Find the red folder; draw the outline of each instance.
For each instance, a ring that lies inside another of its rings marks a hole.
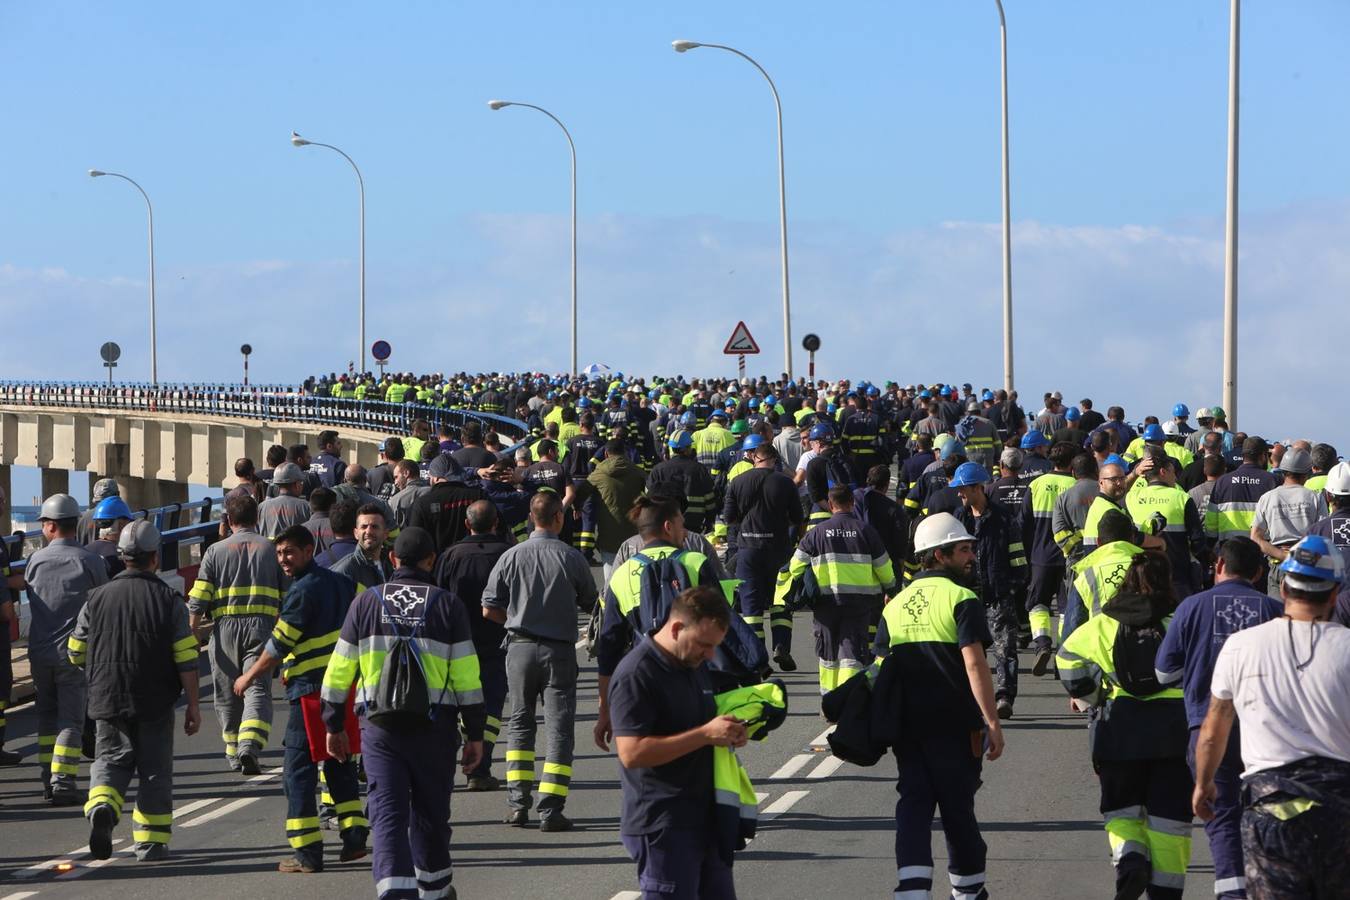
[[[327,730],[321,714],[320,692],[317,691],[299,698],[312,760],[317,763],[332,758],[327,751],[326,744]],[[354,686],[346,698],[346,714],[344,720],[344,729],[348,738],[350,751],[352,755],[361,753],[359,723],[353,709],[355,692]]]

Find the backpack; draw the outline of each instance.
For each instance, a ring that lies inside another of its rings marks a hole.
[[[385,592],[381,591],[378,597],[395,635],[381,667],[381,676],[375,690],[367,717],[375,725],[388,730],[407,730],[428,724],[435,718],[428,687],[426,673],[420,657],[420,648],[417,637],[425,620],[425,608],[420,619],[406,634],[385,599]]]
[[[1120,687],[1135,697],[1148,697],[1165,689],[1156,676],[1155,662],[1164,636],[1164,628],[1161,623],[1138,626],[1121,622],[1112,650],[1112,661],[1115,668],[1115,678]]]
[[[827,485],[828,488],[843,485],[848,487],[852,490],[858,488],[851,468],[838,451],[829,453],[825,456]]]

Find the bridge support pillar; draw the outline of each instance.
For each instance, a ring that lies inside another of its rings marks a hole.
[[[134,510],[149,509],[176,503],[188,502],[188,486],[171,481],[124,475],[113,475],[119,486],[120,497]]]
[[[0,464],[0,489],[5,499],[0,505],[0,534],[9,534],[12,528],[12,521],[10,513],[14,500],[12,488],[12,477],[11,466],[6,464]]]
[[[40,472],[41,494],[43,500],[57,493],[69,493],[69,470],[43,467]]]

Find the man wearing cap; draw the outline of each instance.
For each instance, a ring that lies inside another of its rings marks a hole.
[[[481,757],[485,717],[478,663],[464,606],[450,593],[432,582],[436,553],[432,535],[418,526],[402,529],[394,548],[395,573],[390,581],[359,594],[348,609],[322,681],[321,702],[329,755],[339,760],[349,759],[352,750],[346,734],[348,693],[359,680],[354,711],[361,719],[361,751],[368,778],[368,811],[373,833],[373,877],[380,900],[416,900],[420,897],[453,898],[449,819],[454,763],[462,723],[465,738],[460,763],[465,771],[472,771]],[[381,683],[389,654],[401,647],[411,651],[415,665],[424,677],[423,709],[385,708],[380,701],[397,699]]]
[[[88,508],[80,515],[77,526],[77,542],[86,547],[98,538],[94,517],[94,510],[100,502],[110,497],[120,497],[120,489],[113,478],[102,478],[95,481],[91,489],[91,500]]]
[[[232,534],[209,547],[203,556],[197,577],[188,595],[192,629],[199,637],[210,633],[209,655],[213,673],[213,701],[221,729],[228,768],[252,776],[260,773],[259,756],[268,741],[272,719],[271,676],[264,671],[252,682],[242,699],[233,694],[234,680],[251,668],[264,650],[277,617],[285,578],[271,543],[257,532],[258,506],[251,496],[234,496],[225,503]]]
[[[680,501],[683,509],[686,529],[700,534],[711,524],[715,494],[713,481],[707,470],[694,457],[692,437],[686,430],[672,436],[668,443],[670,457],[653,468],[646,481],[646,494],[654,496],[666,496]]]
[[[182,597],[158,577],[160,534],[148,521],[130,522],[120,533],[117,548],[125,569],[108,583],[91,591],[66,645],[69,662],[84,669],[88,682],[88,714],[97,724],[96,756],[90,768],[90,788],[84,812],[91,824],[89,847],[93,859],[109,859],[112,851],[112,833],[122,813],[132,775],[139,777],[133,817],[132,837],[137,858],[145,862],[167,858],[173,811],[173,733],[178,696],[186,694],[184,734],[195,735],[201,723],[198,695],[198,647]]]
[[[309,503],[301,498],[305,478],[304,473],[296,463],[289,462],[278,465],[273,474],[272,483],[277,491],[276,495],[262,502],[258,508],[258,531],[264,537],[273,540],[281,533],[292,526],[302,524],[310,518],[311,510]]]
[[[1250,532],[1250,536],[1273,562],[1282,562],[1288,554],[1288,549],[1309,531],[1314,524],[1326,514],[1326,505],[1323,497],[1309,490],[1304,486],[1311,472],[1310,452],[1300,447],[1292,447],[1286,451],[1281,462],[1281,470],[1284,476],[1283,484],[1263,494],[1257,502]],[[1280,569],[1272,570],[1270,588],[1272,596],[1278,594]]]
[[[974,578],[975,557],[974,540],[955,517],[942,512],[926,519],[916,528],[914,544],[922,569],[913,582],[885,605],[874,648],[878,659],[867,672],[874,681],[882,665],[898,666],[905,691],[898,724],[899,744],[894,748],[898,768],[895,845],[898,883],[895,896],[930,896],[933,884],[932,828],[935,809],[939,808],[948,848],[948,866],[953,898],[984,897],[986,848],[975,814],[974,799],[981,782],[981,756],[995,761],[1003,753],[1004,741],[985,652],[992,642],[983,606],[975,592],[965,586]]]
[[[1196,746],[1196,782],[1192,806],[1205,822],[1215,817],[1219,789],[1215,776],[1227,753],[1231,729],[1239,719],[1243,771],[1241,832],[1247,895],[1254,898],[1342,896],[1350,879],[1350,830],[1345,827],[1350,798],[1350,695],[1350,631],[1330,618],[1346,572],[1340,553],[1319,535],[1300,539],[1281,564],[1284,615],[1229,636],[1218,656],[1210,686],[1211,700]]]
[[[408,520],[410,525],[423,529],[431,535],[438,553],[462,539],[468,532],[465,523],[465,513],[470,504],[487,498],[481,488],[464,484],[464,468],[451,456],[442,454],[432,461],[427,474],[432,487],[414,503]]]
[[[84,673],[69,662],[65,646],[91,590],[108,582],[107,568],[103,560],[76,541],[79,504],[68,494],[54,494],[43,503],[39,516],[46,545],[31,555],[25,569],[30,614],[29,657],[36,695],[39,759],[45,798],[55,805],[76,805],[79,801],[76,784],[82,749],[87,687]]]

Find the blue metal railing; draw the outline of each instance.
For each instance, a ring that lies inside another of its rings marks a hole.
[[[471,421],[479,422],[485,430],[496,431],[506,444],[518,441],[527,436],[527,425],[506,416],[449,407],[408,403],[397,404],[375,399],[348,399],[305,393],[300,387],[283,385],[149,384],[120,383],[112,386],[94,382],[26,382],[0,381],[0,405],[185,414],[245,419],[273,423],[292,423],[367,430],[396,435],[409,435],[414,420],[423,419],[435,429],[444,424],[459,428]]]

